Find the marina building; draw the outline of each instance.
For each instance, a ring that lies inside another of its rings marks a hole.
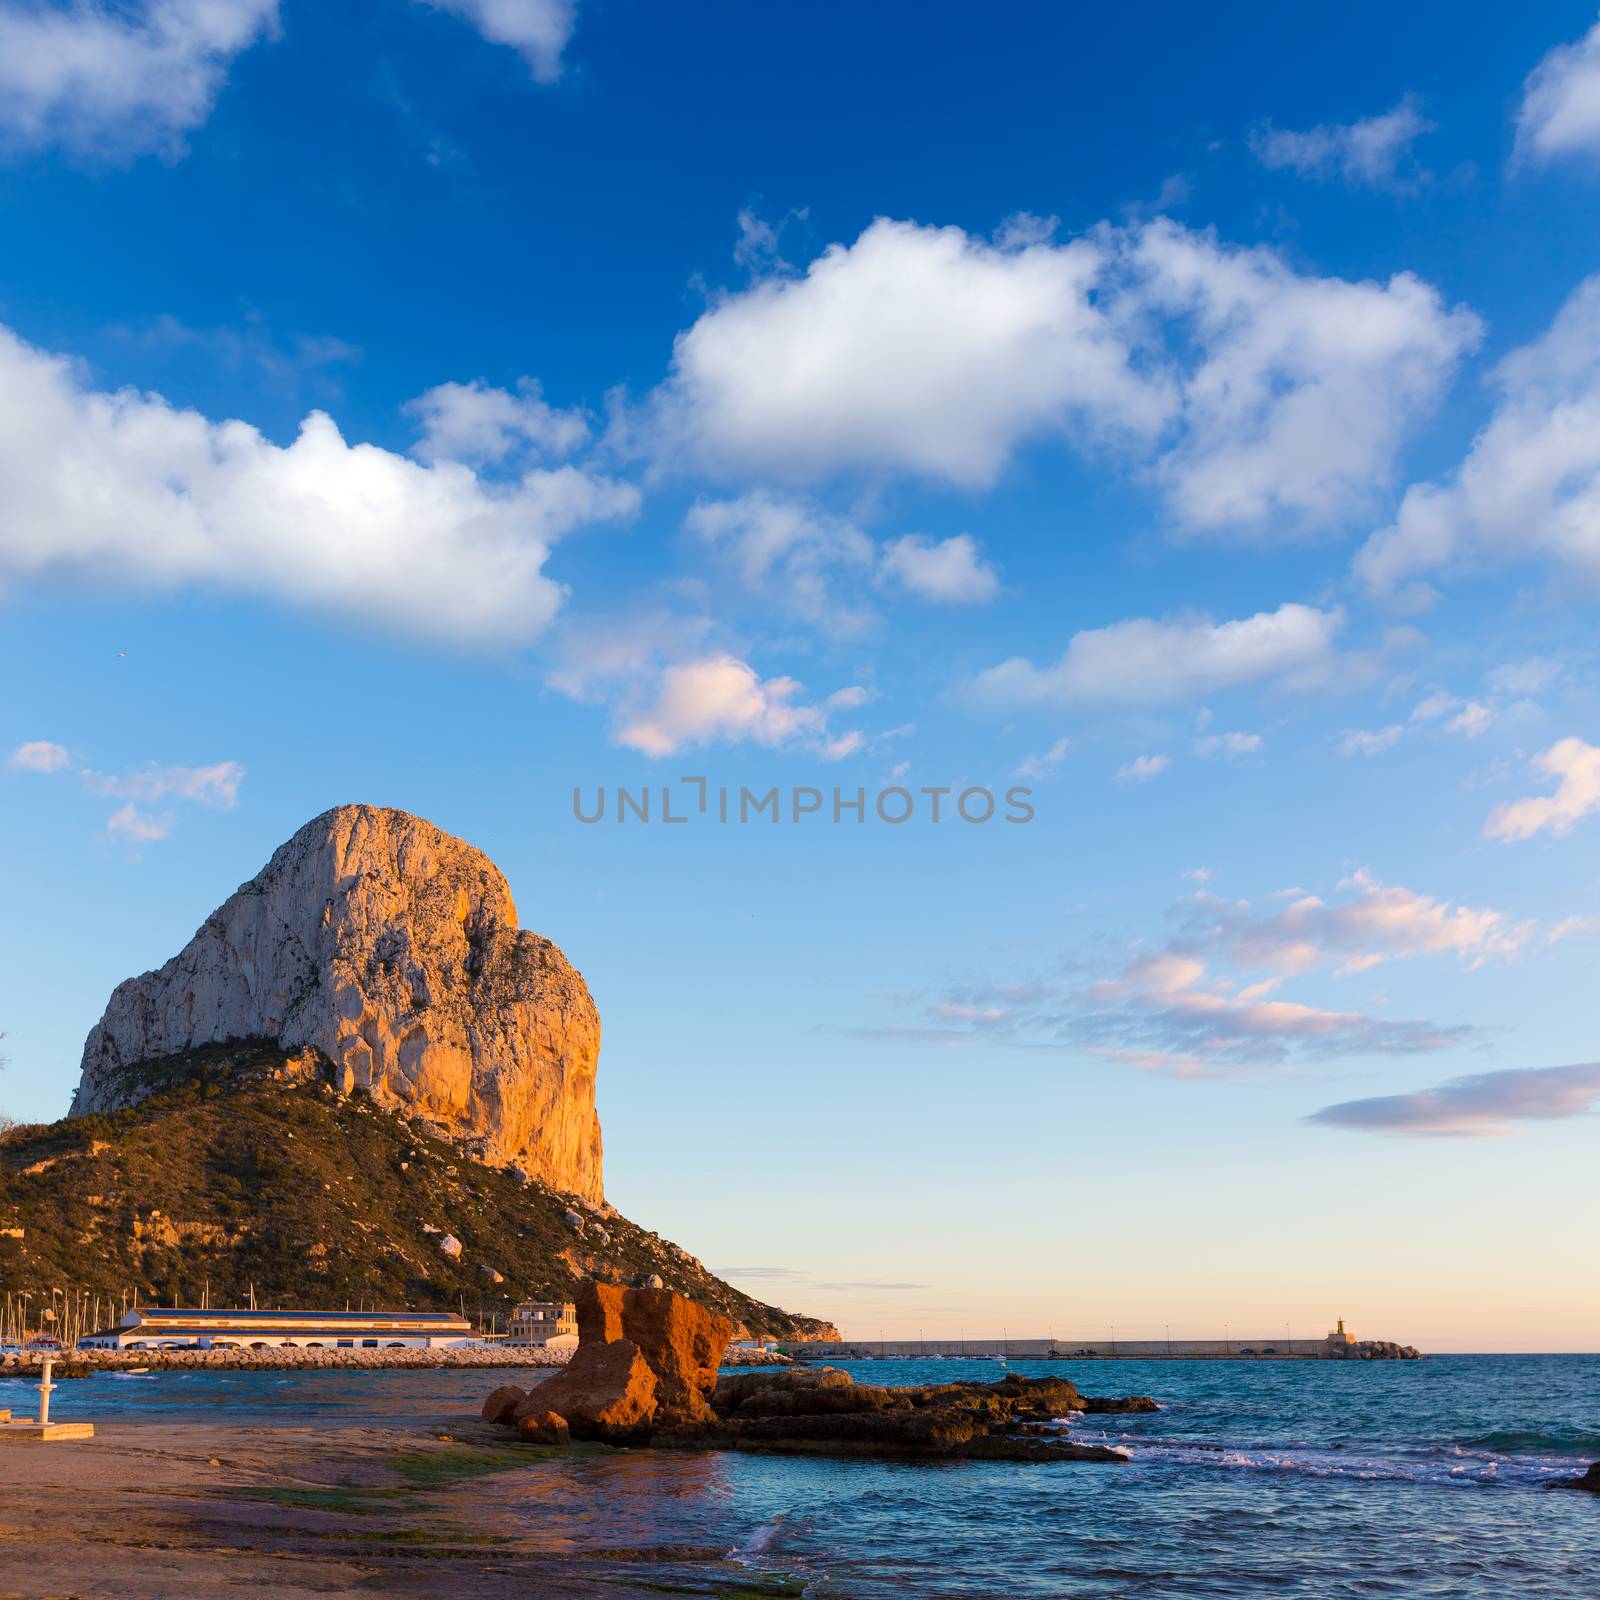
[[[561,1348],[577,1345],[578,1329],[575,1303],[529,1301],[518,1304],[510,1315],[506,1342],[515,1345]]]
[[[81,1338],[79,1348],[132,1350],[188,1347],[206,1349],[335,1348],[339,1349],[448,1348],[477,1342],[472,1324],[454,1313],[379,1311],[372,1312],[138,1307],[127,1312],[118,1326]]]

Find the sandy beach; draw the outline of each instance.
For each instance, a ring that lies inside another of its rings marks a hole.
[[[563,1494],[561,1463],[480,1423],[367,1427],[228,1426],[149,1420],[101,1423],[94,1441],[48,1446],[13,1445],[0,1463],[7,1485],[0,1517],[0,1600],[156,1600],[248,1590],[282,1600],[343,1594],[498,1597],[587,1597],[634,1586],[637,1568],[674,1569],[673,1591],[709,1594],[785,1593],[725,1559],[728,1551],[633,1543],[625,1526],[597,1532],[594,1541],[546,1536],[535,1522],[520,1536],[512,1520],[496,1516],[497,1496],[489,1491],[497,1475],[512,1471],[523,1488],[530,1465],[549,1463],[552,1494]],[[648,1454],[597,1449],[610,1473],[650,1472]],[[584,1462],[583,1452],[566,1452],[566,1461]]]

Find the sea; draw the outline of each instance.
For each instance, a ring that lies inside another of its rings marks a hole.
[[[1012,1373],[1069,1377],[1085,1395],[1151,1394],[1162,1405],[1157,1413],[1066,1418],[1071,1436],[1125,1450],[1125,1463],[905,1463],[646,1451],[554,1459],[474,1484],[480,1505],[503,1529],[574,1551],[610,1545],[718,1547],[749,1568],[753,1592],[786,1592],[823,1600],[1115,1597],[1377,1596],[1589,1600],[1600,1595],[1600,1496],[1547,1489],[1600,1457],[1600,1355],[1448,1356],[1414,1362],[1136,1361],[1012,1362]],[[357,1372],[179,1372],[97,1377],[57,1389],[56,1415],[344,1425],[384,1420],[446,1424],[472,1414],[489,1388],[530,1374],[459,1370]],[[973,1360],[886,1360],[844,1364],[859,1380],[892,1385],[1001,1377],[999,1364]],[[0,1381],[0,1406],[27,1407],[35,1396],[25,1383]]]

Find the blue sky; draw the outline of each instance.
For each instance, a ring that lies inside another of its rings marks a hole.
[[[1573,1271],[1600,1092],[1589,1010],[1599,928],[1600,708],[1593,623],[1600,559],[1600,29],[1593,7],[1347,6],[1325,16],[1177,7],[698,5],[542,0],[0,4],[0,856],[11,914],[0,923],[0,1108],[37,1119],[65,1109],[83,1039],[118,979],[160,963],[303,820],[348,799],[404,806],[484,847],[508,873],[526,924],[558,940],[591,982],[607,1029],[600,1085],[612,1200],[772,1299],[836,1317],[851,1330],[1320,1328],[1332,1317],[1441,1348],[1600,1348],[1600,1292]],[[818,790],[824,813],[779,824],[578,824],[572,790],[674,787],[692,773],[717,786]],[[1032,791],[1029,823],[932,821],[930,788]],[[919,809],[898,827],[872,816],[875,796],[901,788]],[[833,790],[867,795],[867,822],[832,821]]]

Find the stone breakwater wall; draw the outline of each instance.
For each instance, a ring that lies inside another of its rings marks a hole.
[[[315,1349],[66,1351],[54,1354],[56,1376],[66,1377],[92,1371],[161,1370],[259,1370],[508,1368],[512,1367],[549,1368],[566,1366],[572,1352],[528,1347],[497,1347],[484,1349],[396,1349],[362,1350]],[[38,1373],[43,1357],[39,1352],[28,1351],[0,1356],[0,1376],[11,1377]]]

